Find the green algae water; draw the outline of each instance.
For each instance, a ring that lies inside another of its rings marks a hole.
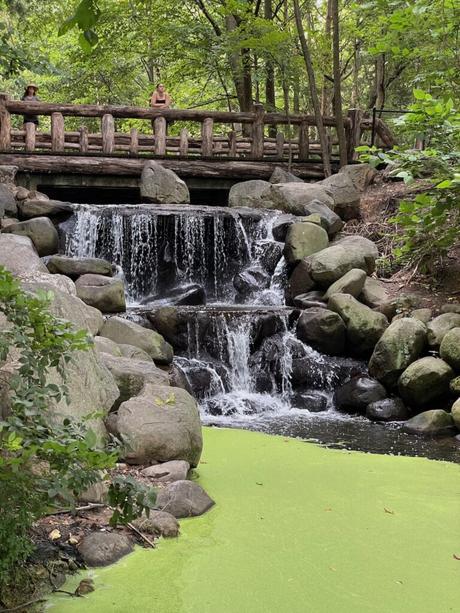
[[[326,449],[297,440],[244,431],[205,428],[205,451],[198,471],[200,483],[218,503],[205,516],[181,521],[181,536],[177,539],[160,541],[155,551],[138,549],[114,566],[88,572],[95,580],[96,591],[84,599],[54,596],[50,604],[51,613],[331,613],[443,613],[460,610],[460,563],[453,554],[460,556],[460,469],[458,465],[417,458],[376,455]],[[75,588],[82,576],[69,579],[66,589]]]

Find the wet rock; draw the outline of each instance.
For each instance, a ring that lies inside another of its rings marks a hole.
[[[0,183],[0,217],[2,217],[6,214],[12,216],[16,216],[17,212],[17,206],[15,197],[11,186]]]
[[[269,313],[259,316],[255,321],[251,331],[251,345],[253,351],[258,349],[265,338],[273,335],[283,330],[284,328],[284,323],[280,316],[275,313]]]
[[[327,396],[319,392],[313,391],[304,392],[300,391],[293,394],[291,399],[292,407],[299,409],[304,409],[314,413],[326,411],[328,407],[328,401]]]
[[[52,222],[46,217],[38,217],[36,218],[10,225],[0,231],[3,233],[11,233],[20,236],[26,236],[31,239],[39,255],[44,256],[50,255],[56,253],[58,249],[58,234],[56,229]]]
[[[0,264],[15,275],[21,277],[25,274],[29,275],[37,273],[47,273],[47,268],[40,259],[30,238],[25,236],[20,236],[12,234],[0,234]]]
[[[460,303],[458,302],[454,302],[450,303],[447,303],[441,306],[441,310],[440,308],[441,313],[453,313],[460,314]]]
[[[281,167],[277,166],[272,173],[268,181],[273,184],[286,183],[295,182],[299,183],[303,183],[303,180],[291,173],[287,171]]]
[[[428,410],[417,415],[408,420],[403,426],[403,430],[407,433],[421,435],[435,436],[438,435],[448,434],[452,432],[454,428],[454,421],[451,414],[441,410]]]
[[[259,393],[270,393],[274,391],[274,383],[273,379],[269,373],[263,372],[256,372],[254,379],[254,390]]]
[[[343,353],[345,347],[346,329],[345,323],[339,315],[327,309],[321,308],[310,308],[302,313],[297,323],[296,334],[299,339],[316,349],[324,353],[331,355],[339,355]]]
[[[365,281],[360,299],[365,304],[371,308],[377,308],[391,299],[383,283],[377,279],[368,276]],[[394,313],[389,313],[382,311],[390,320],[393,317]]]
[[[460,314],[452,313],[444,313],[435,318],[427,324],[427,335],[429,347],[440,347],[444,337],[451,329],[460,327]]]
[[[143,350],[156,362],[160,364],[171,364],[173,357],[173,348],[166,342],[162,336],[153,330],[149,330],[133,322],[114,316],[106,320],[99,335],[109,338],[117,343],[133,345]]]
[[[177,481],[160,490],[157,497],[156,508],[162,511],[166,511],[177,518],[182,518],[202,515],[215,504],[201,486],[193,482],[184,480],[182,481]]]
[[[187,368],[187,379],[190,386],[193,391],[193,396],[198,399],[202,399],[208,396],[212,393],[218,393],[219,391],[223,391],[223,383],[216,371],[212,366],[203,362],[191,363]]]
[[[141,532],[147,534],[151,534],[157,537],[172,538],[179,536],[179,524],[176,518],[169,513],[162,511],[155,511],[151,510],[148,516],[143,516],[132,521],[132,524]]]
[[[89,534],[84,537],[78,546],[78,550],[86,565],[90,567],[100,567],[112,564],[133,551],[133,543],[126,535],[113,532],[105,532],[94,532]]]
[[[183,389],[193,396],[193,391],[185,373],[181,367],[176,364],[173,364],[170,369],[169,376],[169,382],[172,387],[178,387]]]
[[[346,274],[331,285],[325,294],[325,298],[328,299],[333,295],[337,293],[348,294],[356,298],[360,295],[364,286],[367,277],[365,271],[358,269],[352,269],[346,273]]]
[[[387,397],[387,393],[383,385],[376,380],[368,377],[361,376],[353,378],[335,390],[335,399],[338,410],[348,410],[356,412],[364,412],[369,404],[385,399]]]
[[[286,300],[288,304],[292,302],[295,297],[305,293],[312,289],[316,285],[310,274],[310,266],[309,261],[305,259],[300,261],[294,269],[288,281],[286,289]]]
[[[188,337],[188,321],[185,315],[178,310],[177,307],[167,306],[155,310],[147,314],[148,320],[152,323],[154,327],[175,349],[180,350],[188,349],[189,338]],[[209,322],[201,317],[198,322],[201,339],[206,336],[207,327]]]
[[[456,371],[460,371],[460,327],[453,328],[446,333],[443,338],[440,347],[440,357],[446,362]]]
[[[188,188],[184,181],[177,176],[173,171],[165,168],[158,162],[150,160],[145,163],[142,171],[140,184],[141,198],[145,201],[151,202],[157,204],[186,204],[190,203],[190,196]]]
[[[329,309],[339,314],[345,323],[346,329],[347,344],[352,352],[358,355],[365,355],[371,352],[382,335],[388,326],[388,322],[383,314],[376,312],[364,305],[348,294],[335,294],[329,299],[328,306]]]
[[[125,312],[126,308],[124,285],[122,279],[93,274],[85,274],[77,279],[76,284],[77,296],[87,304],[96,308],[105,313]]]
[[[284,255],[288,264],[295,264],[304,258],[326,248],[329,243],[327,232],[323,228],[311,223],[294,223],[288,228],[284,250]]]
[[[271,208],[295,215],[303,215],[307,214],[307,205],[314,201],[318,201],[334,210],[334,201],[330,194],[330,191],[323,186],[317,183],[282,183],[271,185],[269,190],[265,197],[266,199],[265,204],[266,208]]]
[[[232,186],[229,193],[229,207],[235,207],[266,208],[266,195],[270,186],[270,182],[259,180],[251,180],[237,183]]]
[[[156,480],[160,482],[169,482],[182,480],[186,480],[191,465],[188,462],[180,460],[173,460],[147,467],[141,471],[142,475]]]
[[[268,240],[266,241],[260,241],[256,243],[256,253],[261,266],[271,275],[273,275],[277,265],[283,254],[283,243]]]
[[[148,464],[153,461],[164,462],[171,460],[186,460],[192,467],[198,464],[202,449],[201,423],[198,408],[196,402],[185,390],[162,385],[154,385],[149,383],[144,386],[141,394],[121,404],[116,425],[117,431],[124,442],[129,446],[124,459],[131,464]]]
[[[67,202],[63,202],[56,200],[28,199],[18,202],[18,208],[20,219],[30,219],[43,216],[57,218],[64,218],[73,213],[73,208],[71,204]]]
[[[375,401],[369,404],[366,409],[366,417],[373,421],[385,422],[389,421],[404,420],[408,419],[409,415],[409,412],[400,398],[386,398],[384,399]]]
[[[94,342],[95,348],[98,353],[103,353],[111,355],[117,357],[122,357],[122,353],[120,348],[118,344],[114,342],[107,338],[99,336],[94,336]]]
[[[262,267],[256,266],[251,266],[236,275],[233,280],[233,284],[238,293],[245,297],[266,288],[270,286],[270,277],[266,271]]]
[[[61,255],[52,255],[47,261],[46,265],[50,273],[56,274],[62,274],[74,279],[87,274],[92,274],[108,276],[112,276],[115,268],[111,263],[103,259],[97,258],[80,258]]]
[[[422,407],[449,392],[449,386],[450,380],[454,378],[454,372],[448,364],[439,358],[429,357],[423,357],[410,364],[402,374],[399,379],[398,384],[399,392],[402,398],[409,406],[418,407]]]
[[[275,240],[284,243],[285,241],[288,229],[291,225],[299,220],[297,216],[290,214],[283,214],[278,216],[275,220],[273,224],[272,231],[273,236]]]
[[[322,226],[327,232],[330,237],[335,236],[342,228],[344,224],[340,217],[328,206],[319,201],[314,200],[305,206],[305,211],[310,215],[318,214],[320,218]]]
[[[295,296],[293,300],[293,305],[301,309],[307,309],[313,306],[326,308],[326,302],[323,291],[313,290],[308,292]]]
[[[217,416],[215,417],[224,416],[229,416],[233,415],[237,413],[237,409],[235,405],[226,403],[221,399],[211,399],[206,402],[206,413],[212,416]]]
[[[450,382],[449,386],[451,393],[457,395],[455,396],[460,396],[460,376],[458,376],[453,379]]]
[[[369,363],[369,373],[389,387],[396,385],[400,375],[406,368],[420,356],[426,344],[426,328],[423,323],[413,318],[406,317],[392,322],[383,334],[377,343]]]

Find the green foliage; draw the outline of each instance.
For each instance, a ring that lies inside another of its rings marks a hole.
[[[110,521],[110,525],[126,524],[138,517],[145,511],[148,517],[150,509],[154,508],[156,500],[156,491],[141,485],[131,477],[124,477],[118,476],[113,479],[111,487],[109,491],[109,503],[115,510]]]
[[[65,20],[58,30],[58,36],[62,36],[76,26],[80,31],[79,42],[82,48],[86,53],[90,53],[93,47],[97,45],[99,38],[93,28],[97,23],[100,17],[101,13],[96,0],[81,0],[77,6],[75,12],[72,16]]]

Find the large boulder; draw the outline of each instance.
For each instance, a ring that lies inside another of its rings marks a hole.
[[[190,464],[183,460],[174,460],[150,466],[142,470],[141,474],[154,480],[160,482],[169,482],[181,480],[186,480],[190,468]]]
[[[200,459],[202,448],[202,440],[200,416],[196,402],[184,389],[160,385],[149,384],[144,386],[141,394],[121,404],[118,411],[115,428],[118,434],[127,446],[125,457],[126,461],[133,464],[151,464],[155,462],[166,462],[172,460],[185,460],[192,466],[196,466]]]
[[[157,510],[164,510],[170,513],[177,518],[182,518],[202,515],[215,504],[201,486],[194,482],[184,480],[182,481],[177,481],[160,490],[157,497],[156,506]]]
[[[370,403],[366,408],[366,417],[373,421],[384,422],[405,420],[409,418],[409,413],[403,402],[400,398],[385,398]]]
[[[356,412],[364,412],[369,404],[385,399],[387,395],[385,388],[377,381],[368,377],[362,376],[354,377],[336,389],[335,394],[335,401],[338,409]]]
[[[38,217],[33,219],[12,224],[2,229],[1,233],[11,233],[16,235],[29,237],[32,241],[39,255],[44,256],[50,255],[56,253],[58,249],[58,234],[56,229],[52,222],[46,217]]]
[[[316,214],[320,216],[322,225],[328,233],[329,236],[334,236],[341,230],[344,224],[340,217],[328,206],[320,201],[314,200],[307,205],[305,205],[305,212],[311,215]]]
[[[181,310],[176,307],[170,306],[166,306],[147,313],[148,320],[152,323],[154,327],[175,349],[184,350],[188,348],[189,339],[188,338],[188,319]]]
[[[343,166],[339,171],[339,174],[346,175],[348,176],[356,190],[361,193],[365,191],[366,189],[372,182],[378,173],[375,168],[374,168],[368,164],[351,164]]]
[[[295,182],[299,183],[303,183],[303,180],[281,167],[277,166],[273,171],[268,181],[273,184],[286,183]]]
[[[382,335],[388,326],[388,322],[384,315],[376,312],[359,302],[352,296],[348,294],[335,294],[329,299],[328,308],[339,314],[345,323],[347,330],[347,344],[352,352],[359,355],[365,355],[371,352]]]
[[[153,535],[157,537],[161,536],[165,538],[177,537],[179,534],[179,524],[176,518],[168,512],[150,510],[148,517],[144,515],[132,521],[132,523],[140,532]]]
[[[446,362],[456,371],[460,371],[460,327],[453,328],[446,333],[443,338],[440,347],[440,357]]]
[[[371,277],[367,277],[364,284],[361,297],[360,298],[362,302],[371,308],[376,308],[386,303],[390,300],[390,296],[383,283],[377,279]]]
[[[233,280],[233,284],[238,293],[244,296],[248,296],[253,293],[269,287],[270,283],[270,275],[260,266],[251,266],[236,274]]]
[[[344,353],[346,333],[346,327],[343,321],[339,315],[325,308],[311,308],[304,311],[298,319],[296,331],[297,337],[301,340],[319,351],[332,355],[339,355]]]
[[[30,238],[13,234],[0,234],[0,265],[3,266],[13,274],[20,277],[36,273],[47,273],[47,268],[40,258]]]
[[[17,207],[16,202],[12,188],[12,186],[0,183],[0,218],[7,214],[11,216],[16,216],[17,211]]]
[[[346,274],[331,285],[328,289],[324,297],[328,299],[333,295],[337,293],[348,294],[357,298],[361,293],[367,277],[366,272],[360,269],[352,269],[346,273]]]
[[[449,382],[454,376],[454,372],[448,364],[439,358],[431,357],[423,357],[410,364],[401,375],[398,382],[399,393],[403,399],[408,405],[421,408],[435,399],[441,397],[449,392]]]
[[[284,255],[288,264],[296,264],[302,259],[319,251],[328,247],[329,242],[327,232],[321,227],[312,223],[294,223],[288,228],[284,250]]]
[[[403,430],[407,433],[419,435],[434,436],[448,434],[454,430],[454,421],[451,414],[443,410],[428,410],[417,415],[408,420],[403,426]]]
[[[436,348],[440,346],[444,337],[451,329],[460,327],[460,314],[454,313],[444,313],[435,318],[427,324],[427,336],[430,347]]]
[[[82,541],[78,544],[78,551],[86,565],[90,567],[102,567],[112,564],[133,551],[133,543],[128,536],[115,532],[99,531],[101,532],[92,532],[83,537]]]
[[[232,186],[229,193],[229,206],[232,207],[269,208],[266,197],[270,186],[269,182],[261,180],[251,180],[237,183]]]
[[[85,274],[77,279],[76,284],[77,296],[89,305],[99,309],[103,313],[125,312],[126,308],[126,304],[124,286],[122,279],[94,274]]]
[[[307,208],[310,203],[317,201],[333,209],[334,207],[334,201],[330,194],[329,190],[317,183],[283,183],[279,184],[272,184],[269,190],[265,196],[265,207],[279,210],[296,215],[303,215],[308,214]]]
[[[279,262],[282,257],[284,247],[283,243],[270,240],[259,240],[261,241],[256,241],[254,245],[256,258],[261,266],[265,270],[271,275],[274,273]]]
[[[294,269],[288,281],[286,289],[286,299],[290,304],[295,297],[310,291],[315,285],[315,283],[310,274],[310,265],[308,259],[302,259]]]
[[[286,238],[287,232],[290,226],[294,223],[303,220],[298,217],[294,215],[290,214],[281,214],[275,218],[273,222],[272,229],[273,238],[277,241],[284,243]]]
[[[56,200],[29,199],[18,202],[18,207],[19,217],[25,220],[43,216],[57,218],[65,218],[73,212],[73,208],[71,204],[67,202],[63,202]]]
[[[66,275],[74,280],[83,275],[92,274],[108,276],[112,276],[115,267],[109,262],[103,259],[97,258],[83,258],[60,255],[52,255],[47,261],[47,267],[50,273],[57,274],[55,273]]]
[[[423,323],[413,318],[404,318],[393,321],[385,331],[377,343],[369,363],[369,371],[371,375],[389,386],[395,386],[402,372],[414,361],[420,356],[426,344],[426,328]]]
[[[99,335],[109,338],[115,342],[121,344],[128,344],[133,345],[142,349],[156,362],[163,364],[171,364],[173,357],[173,349],[164,339],[161,335],[154,331],[145,328],[133,322],[114,316],[106,320]]]
[[[451,414],[454,422],[457,429],[460,430],[460,398],[453,403],[451,410]]]
[[[94,340],[94,345],[97,352],[111,355],[115,357],[122,357],[123,355],[121,351],[120,346],[116,343],[107,338],[99,336],[95,336],[93,340]]]
[[[173,171],[165,168],[158,162],[150,160],[145,163],[142,171],[140,185],[141,199],[157,204],[185,204],[190,203],[190,196],[188,188],[184,181],[179,178]]]
[[[120,351],[122,356],[126,358],[152,363],[152,359],[145,351],[139,348],[132,345],[126,344],[117,344],[117,346]]]
[[[350,177],[345,173],[338,173],[332,175],[321,181],[319,183],[329,189],[332,194],[334,202],[334,209],[342,219],[346,221],[360,217],[360,193],[354,185]]]

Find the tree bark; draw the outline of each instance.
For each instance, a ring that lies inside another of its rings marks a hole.
[[[327,7],[327,13],[325,23],[325,36],[328,46],[328,50],[324,70],[329,70],[330,62],[330,53],[332,45],[331,37],[332,15],[332,0],[328,0]],[[330,113],[332,107],[331,102],[332,94],[332,90],[330,81],[324,75],[324,79],[321,96],[321,111],[323,115]]]
[[[337,125],[337,133],[339,145],[340,166],[347,165],[347,148],[343,117],[342,105],[341,82],[340,53],[339,9],[339,0],[331,0],[331,12],[333,28],[333,62],[334,84],[334,100],[335,114]]]

